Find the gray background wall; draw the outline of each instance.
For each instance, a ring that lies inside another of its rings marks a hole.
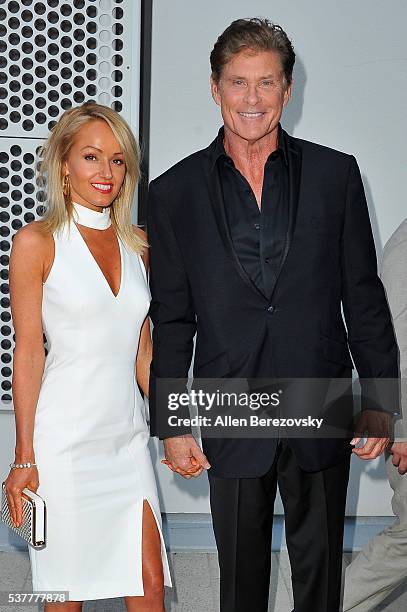
[[[379,257],[385,242],[406,215],[404,180],[406,129],[406,89],[407,45],[405,33],[407,6],[404,0],[357,0],[314,0],[308,3],[301,0],[204,0],[155,0],[153,22],[151,133],[150,150],[150,166],[152,179],[186,155],[210,143],[221,124],[219,110],[210,97],[209,84],[209,54],[218,35],[235,17],[264,16],[282,25],[292,39],[297,55],[294,77],[293,97],[283,116],[282,124],[290,133],[355,155],[361,168]],[[347,513],[378,516],[390,514],[390,493],[385,478],[382,459],[367,463],[353,461]],[[204,512],[208,510],[206,480],[184,481],[157,464],[164,508],[170,512]],[[283,511],[279,501],[275,510]]]

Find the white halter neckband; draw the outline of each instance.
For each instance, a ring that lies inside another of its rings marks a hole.
[[[89,208],[75,202],[72,202],[73,208],[73,218],[76,223],[93,229],[104,230],[109,228],[111,224],[110,211],[110,207],[101,208],[100,212]]]

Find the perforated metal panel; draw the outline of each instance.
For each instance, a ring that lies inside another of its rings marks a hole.
[[[0,135],[45,137],[63,111],[87,100],[93,100],[112,107],[128,119],[129,104],[125,104],[124,91],[128,90],[131,76],[131,36],[128,30],[131,26],[131,2],[123,0],[73,0],[66,2],[51,0],[40,2],[33,0],[7,1],[0,0]]]
[[[0,341],[1,345],[0,406],[9,406],[11,401],[12,358],[14,346],[14,337],[10,311],[8,269],[12,238],[17,230],[25,224],[41,217],[46,207],[45,195],[37,181],[38,149],[64,110],[90,100],[109,106],[120,113],[134,129],[134,118],[131,114],[131,100],[139,94],[139,66],[131,65],[136,56],[134,46],[138,45],[139,33],[135,28],[140,9],[138,0],[47,0],[40,3],[34,0],[0,1],[0,293]]]

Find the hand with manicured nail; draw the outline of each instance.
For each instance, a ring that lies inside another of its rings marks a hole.
[[[389,429],[390,423],[390,415],[384,412],[372,410],[363,410],[356,425],[355,436],[350,443],[354,447],[351,452],[363,460],[368,460],[373,459],[382,454],[389,443],[390,439]],[[362,446],[356,448],[356,446],[365,435],[366,440]]]
[[[173,471],[188,479],[192,477],[197,477],[202,473],[203,469],[208,469],[211,467],[206,457],[197,443],[194,437],[190,434],[168,438],[164,439],[165,458],[161,462],[169,467]]]

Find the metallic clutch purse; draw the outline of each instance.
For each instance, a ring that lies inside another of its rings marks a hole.
[[[21,527],[15,528],[11,519],[9,506],[5,490],[5,484],[3,481],[2,486],[1,515],[1,519],[8,527],[14,531],[30,545],[34,548],[39,549],[45,547],[46,543],[46,507],[45,502],[40,496],[25,487],[22,492],[23,516]]]

